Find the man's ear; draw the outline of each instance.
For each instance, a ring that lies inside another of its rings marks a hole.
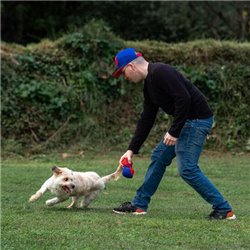
[[[129,64],[132,70],[134,71],[136,69],[136,65],[133,63],[131,63]]]
[[[62,173],[61,169],[56,166],[54,166],[53,165],[52,170],[55,175],[58,175]]]

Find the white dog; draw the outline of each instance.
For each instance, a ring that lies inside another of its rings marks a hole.
[[[120,178],[122,171],[122,166],[119,166],[116,171],[112,174],[102,177],[101,177],[95,172],[76,172],[66,168],[56,167],[56,166],[52,168],[53,174],[41,187],[35,194],[30,197],[29,202],[33,202],[37,200],[49,189],[56,197],[52,199],[47,200],[46,203],[47,206],[52,206],[58,203],[62,202],[66,200],[72,195],[72,203],[67,208],[72,208],[76,206],[78,198],[84,196],[84,198],[81,202],[80,207],[84,208],[88,206],[100,193],[104,189],[107,182],[111,180],[117,180]]]

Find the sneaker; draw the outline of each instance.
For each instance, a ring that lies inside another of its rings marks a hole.
[[[236,217],[233,211],[225,212],[221,212],[217,210],[212,211],[209,215],[209,219],[212,220],[221,220],[225,219],[230,220],[235,220],[236,218]]]
[[[147,212],[131,204],[131,202],[126,202],[122,204],[118,207],[113,209],[113,212],[118,214],[122,214],[131,213],[137,215],[145,215]]]

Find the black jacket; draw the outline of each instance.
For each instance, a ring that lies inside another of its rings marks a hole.
[[[136,154],[137,154],[141,146],[147,137],[153,125],[159,108],[168,114],[173,116],[174,120],[168,132],[174,137],[178,138],[182,128],[184,126],[186,119],[203,119],[211,117],[213,114],[209,107],[205,97],[197,87],[196,87],[172,66],[161,63],[149,63],[148,70],[148,74],[144,82],[144,100],[143,111],[137,125],[136,130],[128,149],[132,150]]]

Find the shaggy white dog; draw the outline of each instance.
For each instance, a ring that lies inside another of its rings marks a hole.
[[[77,201],[80,197],[84,196],[84,198],[81,202],[80,207],[84,208],[88,206],[101,192],[105,187],[106,183],[111,180],[118,180],[122,172],[122,166],[119,166],[116,171],[112,174],[102,177],[101,177],[95,172],[76,172],[66,168],[56,167],[56,166],[52,168],[53,174],[41,187],[35,194],[30,197],[29,202],[33,202],[37,200],[49,189],[56,197],[46,201],[46,206],[52,206],[58,203],[62,202],[66,200],[71,196],[72,198],[72,203],[67,208],[71,208],[76,207]]]

